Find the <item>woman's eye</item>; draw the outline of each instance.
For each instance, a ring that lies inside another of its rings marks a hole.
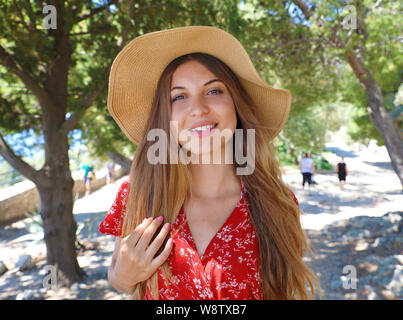
[[[176,101],[178,97],[183,97],[183,95],[177,95],[179,96],[175,96],[172,100],[172,102],[175,102]]]
[[[223,93],[223,91],[219,89],[214,89],[209,92],[211,92],[215,91],[219,93]]]
[[[223,91],[219,89],[213,89],[209,91],[209,93],[212,92],[217,92],[221,94],[222,92],[223,94]],[[179,95],[175,96],[172,100],[172,102],[175,102],[177,100],[179,100],[177,99],[184,96],[182,95]],[[182,100],[181,98],[180,100]]]

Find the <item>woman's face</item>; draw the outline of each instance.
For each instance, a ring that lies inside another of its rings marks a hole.
[[[170,98],[171,96],[171,121],[177,121],[179,136],[179,143],[181,146],[195,154],[210,153],[217,151],[222,151],[226,144],[235,132],[237,120],[233,101],[230,93],[225,84],[221,81],[203,65],[197,61],[192,60],[184,63],[177,68],[172,76]],[[225,137],[224,143],[219,136]],[[213,142],[215,138],[218,143]]]

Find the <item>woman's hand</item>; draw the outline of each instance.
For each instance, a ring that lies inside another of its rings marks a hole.
[[[131,234],[117,242],[112,259],[112,263],[108,273],[108,277],[112,285],[117,289],[128,293],[132,292],[133,288],[136,284],[149,278],[163,263],[168,257],[172,248],[172,239],[169,239],[163,248],[161,248],[164,241],[169,232],[170,224],[166,223],[161,229],[153,241],[151,241],[156,231],[163,221],[163,217],[161,216],[153,220],[152,218],[144,219],[142,223],[135,228]],[[160,248],[164,250],[158,256],[156,254]]]

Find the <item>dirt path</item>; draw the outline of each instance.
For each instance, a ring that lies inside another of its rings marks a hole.
[[[403,299],[403,242],[402,231],[399,227],[403,209],[403,197],[399,180],[393,171],[385,148],[375,148],[354,152],[348,151],[347,146],[343,148],[329,145],[328,149],[340,155],[344,155],[349,171],[345,188],[340,191],[336,173],[319,173],[313,177],[317,183],[309,190],[302,188],[302,176],[297,170],[288,170],[283,178],[292,188],[298,199],[303,213],[301,219],[302,224],[312,245],[313,257],[304,258],[319,278],[325,299]],[[353,266],[356,273],[356,289],[346,289],[343,285],[349,266]],[[335,154],[326,159],[335,166],[340,158]],[[394,225],[387,224],[393,220],[395,229],[385,232]],[[389,212],[394,212],[398,215],[383,216]]]
[[[380,147],[375,155],[366,151],[351,153],[344,159],[348,166],[349,172],[344,190],[339,190],[336,172],[319,173],[314,176],[315,185],[310,190],[302,188],[302,176],[297,170],[288,170],[283,179],[291,186],[298,199],[305,214],[302,218],[303,228],[319,230],[329,223],[361,215],[372,216],[380,216],[388,212],[402,209],[402,195],[400,182],[392,168],[385,149]],[[335,154],[327,159],[331,164],[336,165],[339,159]]]
[[[110,261],[115,239],[113,236],[106,236],[99,233],[97,228],[115,199],[119,187],[125,178],[125,176],[111,185],[107,185],[86,197],[76,200],[73,211],[78,225],[77,239],[87,249],[78,251],[78,264],[83,268],[87,275],[83,283],[73,285],[69,288],[57,284],[57,289],[45,289],[43,282],[46,275],[46,247],[43,240],[42,230],[30,219],[25,219],[12,224],[4,228],[0,228],[0,249],[1,255],[0,260],[9,270],[0,277],[0,300],[7,299],[124,299],[125,297],[110,286],[107,280],[107,271]],[[35,265],[32,269],[21,271],[14,267],[19,258],[25,255],[30,255]]]

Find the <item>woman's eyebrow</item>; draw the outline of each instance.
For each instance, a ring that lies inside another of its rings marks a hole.
[[[205,86],[211,83],[216,81],[224,83],[223,82],[223,81],[219,79],[215,78],[216,79],[212,79],[206,82],[204,85]],[[172,88],[171,87],[171,91],[172,91],[176,89],[185,89],[185,87],[180,86],[176,86]]]

